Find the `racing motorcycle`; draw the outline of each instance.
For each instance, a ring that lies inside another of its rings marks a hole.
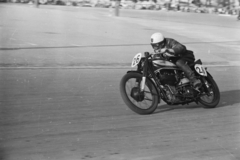
[[[194,88],[182,70],[169,60],[165,59],[154,59],[151,53],[145,52],[143,57],[142,52],[135,55],[132,61],[131,67],[136,67],[137,65],[137,70],[132,70],[128,71],[122,78],[120,84],[120,90],[122,98],[128,107],[133,111],[141,115],[153,113],[157,108],[162,99],[166,104],[171,105],[183,105],[195,102],[196,104],[200,103],[206,108],[213,108],[217,106],[220,100],[220,94],[219,89],[216,83],[210,73],[208,72],[206,67],[203,67],[202,63],[200,59],[196,61],[192,64],[188,64],[195,73],[197,79],[201,80],[202,86],[199,88]]]

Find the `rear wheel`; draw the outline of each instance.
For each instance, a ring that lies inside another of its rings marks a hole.
[[[144,92],[142,92],[140,91],[140,87],[142,76],[141,74],[137,73],[127,73],[122,79],[120,83],[120,89],[121,95],[124,101],[129,108],[133,111],[137,113],[142,115],[146,114],[150,114],[154,112],[156,109],[158,104],[159,98],[157,92],[157,90],[153,82],[148,79],[146,79],[145,87]]]
[[[201,104],[205,106],[205,108],[213,108],[217,106],[220,100],[220,94],[219,89],[216,83],[213,78],[209,75],[209,72],[208,75],[204,80],[204,84],[203,84],[206,91],[203,96],[200,97],[199,101]]]

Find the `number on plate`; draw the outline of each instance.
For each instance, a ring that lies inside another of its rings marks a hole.
[[[207,73],[205,69],[202,65],[198,64],[197,64],[194,66],[196,71],[197,71],[197,73],[203,76],[207,76]]]
[[[131,67],[135,67],[140,61],[142,56],[141,53],[139,53],[135,55],[132,61],[132,63]]]

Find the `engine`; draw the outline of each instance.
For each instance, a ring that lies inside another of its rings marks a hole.
[[[172,70],[166,69],[162,69],[164,70],[159,70],[157,73],[157,75],[163,85],[167,85],[165,84],[170,85],[175,86],[175,85],[177,82],[176,75],[175,71],[171,69]]]
[[[179,70],[167,69],[162,69],[164,70],[160,70],[156,73],[159,78],[163,86],[167,96],[167,101],[173,104],[176,103],[180,103],[186,101],[186,99],[190,99],[194,97],[196,95],[196,91],[191,87],[189,79],[184,76],[183,72]]]
[[[174,87],[176,86],[165,85],[164,88],[165,91],[167,96],[167,101],[173,104],[176,103],[180,103],[186,101],[188,99],[192,99],[195,95],[196,91],[192,89],[192,88],[189,83],[188,84],[180,86]]]

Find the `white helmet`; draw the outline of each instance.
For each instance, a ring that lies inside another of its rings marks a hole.
[[[164,37],[162,34],[163,33],[154,33],[153,35],[152,33],[151,39],[151,43],[154,44],[163,42],[165,38]]]
[[[162,48],[166,47],[165,46],[165,40],[164,36],[160,33],[154,33],[151,37],[151,43],[153,50],[154,48],[155,53],[160,53]]]

